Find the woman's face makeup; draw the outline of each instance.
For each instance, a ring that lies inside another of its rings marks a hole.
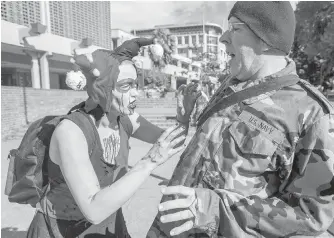
[[[127,79],[123,79],[117,80],[115,87],[113,91],[113,103],[112,101],[113,109],[116,110],[119,114],[126,115],[132,115],[136,106],[136,99],[138,94],[137,89],[137,82],[135,79],[129,78]]]

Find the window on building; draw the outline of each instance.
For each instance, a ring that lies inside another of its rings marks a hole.
[[[185,44],[189,44],[189,36],[185,36],[184,39],[185,37]]]
[[[199,43],[202,44],[203,44],[203,35],[199,35]]]
[[[203,53],[203,47],[201,46],[202,47],[198,47],[196,51],[192,51],[194,52],[192,53],[199,54]]]
[[[10,70],[7,70],[3,68],[1,68],[1,85],[4,86],[17,86],[15,80],[15,71],[11,72]]]
[[[192,66],[192,71],[194,72],[198,72],[198,67],[194,66]]]
[[[182,48],[184,49],[181,48],[179,49],[178,50],[178,54],[188,54],[188,49],[186,48]]]
[[[12,86],[31,87],[32,85],[31,78],[31,74],[29,70],[18,70],[10,68],[1,68],[1,85],[8,86]]]
[[[214,35],[216,33],[215,30],[211,29],[207,32],[210,34]]]
[[[180,36],[178,37],[177,38],[177,42],[180,46],[182,43],[182,37]]]
[[[207,52],[210,53],[217,54],[218,53],[217,50],[218,50],[217,46],[208,46],[207,48]]]
[[[207,43],[210,44],[216,44],[217,46],[218,42],[218,38],[216,37],[211,36],[207,36]]]
[[[171,61],[171,65],[177,66],[177,60],[173,59]]]
[[[196,37],[196,35],[192,35],[191,38],[192,36],[192,43],[193,45],[197,44]]]
[[[188,71],[188,64],[183,62],[182,61],[181,66],[183,69],[187,69]]]

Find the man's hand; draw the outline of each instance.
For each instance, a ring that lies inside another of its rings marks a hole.
[[[193,228],[197,224],[198,210],[198,200],[196,197],[195,189],[183,186],[172,186],[161,189],[164,195],[178,195],[177,199],[165,202],[159,205],[159,211],[166,211],[178,209],[182,211],[161,216],[160,220],[162,223],[166,223],[184,220],[188,220],[180,226],[172,229],[170,235],[173,236],[178,235]]]
[[[196,83],[191,83],[187,85],[188,86],[182,85],[180,86],[177,93],[177,121],[188,127],[188,126],[190,119],[191,112],[193,111],[197,98],[201,95],[201,91],[198,90],[198,84]]]

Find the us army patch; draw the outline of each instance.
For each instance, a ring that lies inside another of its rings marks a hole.
[[[252,114],[244,110],[239,116],[239,119],[244,122],[248,125],[264,133],[268,138],[277,143],[280,144],[282,143],[284,138],[284,134],[276,128],[272,126],[266,122]]]

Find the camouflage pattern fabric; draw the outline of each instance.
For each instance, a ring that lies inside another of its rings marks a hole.
[[[197,125],[197,121],[200,115],[207,105],[209,101],[209,99],[206,94],[202,91],[201,92],[201,96],[198,97],[196,101],[195,106],[190,116],[190,126],[195,126]]]
[[[189,231],[174,237],[224,237],[228,238],[265,237],[317,236],[327,230],[334,218],[334,108],[321,93],[302,79],[298,84],[243,101],[213,115],[197,131],[182,155],[168,186],[181,185],[195,188],[201,206],[198,225]],[[270,78],[295,73],[295,64],[291,60],[287,67],[275,75],[249,82],[237,82],[234,78],[219,88],[209,103],[214,103],[219,98],[262,82]],[[169,237],[170,230],[186,221],[163,224],[159,219],[164,213],[158,213],[147,235],[148,238]],[[163,196],[162,202],[172,200],[171,196]]]

